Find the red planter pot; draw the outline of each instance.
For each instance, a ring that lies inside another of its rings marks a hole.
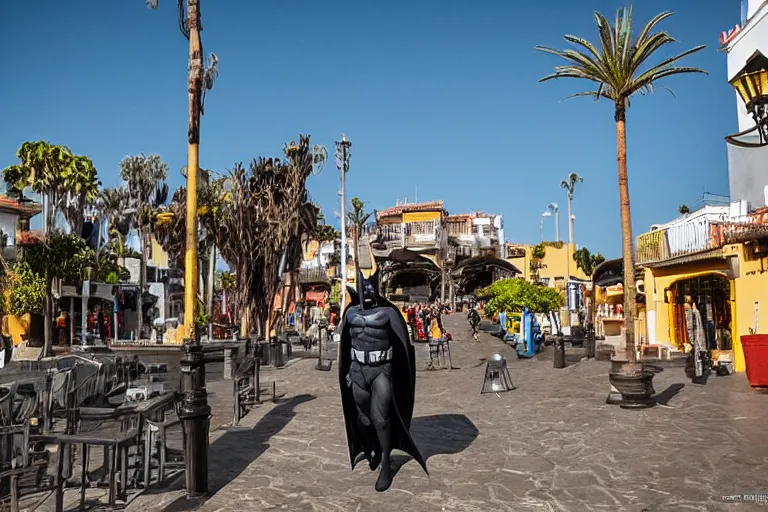
[[[741,341],[745,359],[747,377],[751,386],[761,388],[768,387],[768,334],[741,335]]]

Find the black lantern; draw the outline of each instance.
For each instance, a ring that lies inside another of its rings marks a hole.
[[[747,62],[746,66],[729,81],[730,85],[736,90],[755,122],[754,127],[734,135],[727,136],[726,140],[732,144],[744,147],[758,147],[768,145],[768,59],[757,50]],[[749,134],[757,129],[760,143],[752,143],[737,139],[737,137]]]

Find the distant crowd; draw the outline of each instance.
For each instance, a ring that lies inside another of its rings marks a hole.
[[[429,304],[417,303],[407,304],[402,307],[402,314],[408,326],[410,336],[415,340],[425,341],[446,339],[449,336],[443,326],[442,319],[442,315],[450,312],[450,306],[446,303],[436,302]]]

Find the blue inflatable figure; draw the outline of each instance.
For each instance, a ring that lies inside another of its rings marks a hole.
[[[523,312],[520,330],[520,339],[516,346],[517,354],[519,358],[530,358],[536,355],[541,349],[543,336],[539,325],[534,315],[526,307]]]

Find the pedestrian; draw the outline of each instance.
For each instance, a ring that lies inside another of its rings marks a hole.
[[[475,307],[471,307],[468,313],[468,321],[472,330],[472,335],[473,339],[477,342],[479,341],[477,328],[480,322],[480,316]]]

